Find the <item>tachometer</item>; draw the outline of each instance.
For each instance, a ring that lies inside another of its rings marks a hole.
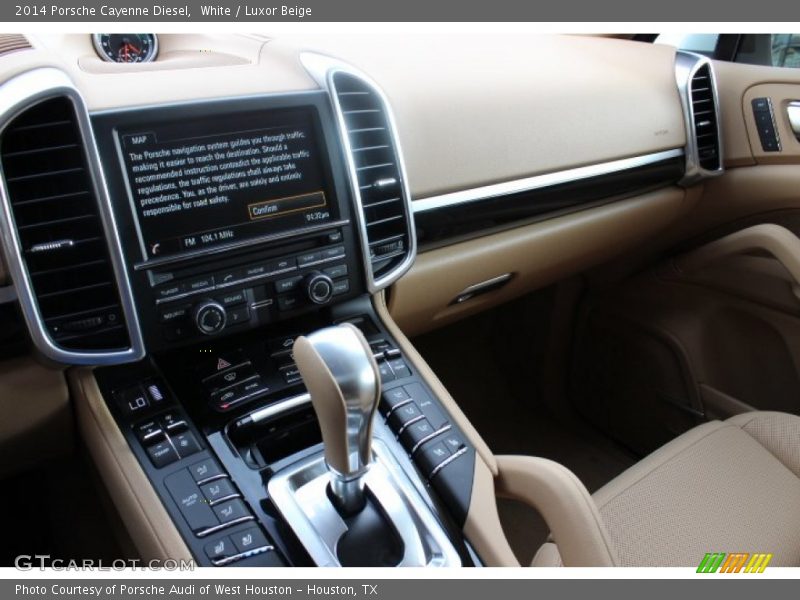
[[[155,34],[93,34],[93,40],[94,46],[99,56],[108,62],[127,63],[137,63],[154,61],[158,51],[158,40]]]

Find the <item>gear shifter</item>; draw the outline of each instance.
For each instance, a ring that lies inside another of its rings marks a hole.
[[[343,514],[352,515],[362,510],[365,504],[364,485],[363,480],[372,460],[372,423],[380,395],[380,375],[371,348],[361,332],[351,324],[345,323],[338,326],[325,328],[306,336],[297,337],[293,350],[296,363],[309,392],[321,428],[326,463],[330,476],[330,492],[337,507]]]

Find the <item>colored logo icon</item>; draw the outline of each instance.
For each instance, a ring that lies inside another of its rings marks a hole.
[[[697,573],[763,573],[773,557],[773,553],[719,553],[706,553],[696,570]]]

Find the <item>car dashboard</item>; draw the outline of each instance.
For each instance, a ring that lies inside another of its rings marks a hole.
[[[0,57],[0,148],[5,305],[18,306],[34,355],[67,373],[81,433],[142,554],[191,557],[205,566],[328,566],[348,563],[324,542],[332,535],[299,490],[320,465],[321,432],[291,350],[297,336],[347,322],[363,332],[380,372],[382,392],[375,434],[382,481],[374,486],[414,518],[418,538],[399,528],[419,567],[496,564],[507,550],[492,541],[500,525],[480,511],[496,469],[492,453],[406,337],[462,318],[625,252],[685,214],[697,185],[724,172],[720,109],[712,61],[665,46],[579,36],[332,36],[326,37],[206,36],[162,34],[151,60],[131,60],[128,42],[115,41],[124,65],[97,54],[109,47],[87,35],[31,36],[30,47]],[[358,554],[348,564],[368,564],[376,558]]]

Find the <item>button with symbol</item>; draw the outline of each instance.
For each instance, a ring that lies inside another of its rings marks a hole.
[[[227,523],[250,515],[249,511],[241,499],[233,499],[214,506],[213,509],[221,523]]]
[[[189,466],[189,470],[194,480],[199,482],[207,480],[213,477],[217,477],[223,473],[217,463],[210,459],[207,459]]]
[[[215,374],[205,378],[202,383],[209,391],[226,389],[233,385],[252,378],[257,375],[251,363],[247,361],[217,372]]]
[[[218,501],[223,498],[238,494],[229,479],[218,479],[201,486],[201,490],[205,498],[211,503]]]
[[[437,442],[430,445],[423,447],[422,451],[418,453],[416,460],[422,472],[429,476],[437,466],[450,456],[450,452],[443,442]]]
[[[268,541],[262,532],[258,527],[252,527],[244,531],[230,535],[238,551],[243,553],[251,550],[269,545]]]
[[[171,438],[172,442],[180,457],[184,458],[200,451],[200,447],[193,433],[186,431],[188,432],[181,433]]]
[[[218,540],[213,540],[205,545],[204,550],[208,558],[212,560],[218,560],[234,556],[237,552],[234,544],[230,538],[226,537]]]

